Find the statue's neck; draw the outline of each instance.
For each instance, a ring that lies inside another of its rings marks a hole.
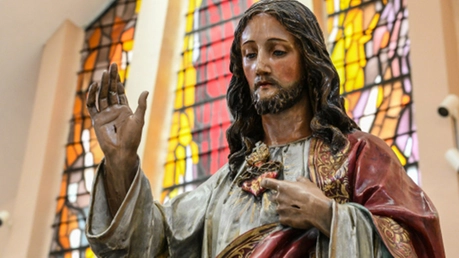
[[[269,146],[286,144],[310,136],[312,132],[310,125],[312,117],[312,111],[308,101],[300,101],[292,107],[278,114],[268,114],[262,115],[262,122],[264,133],[264,143]]]

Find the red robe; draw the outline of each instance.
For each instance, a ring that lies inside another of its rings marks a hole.
[[[316,139],[312,140],[309,155],[309,167],[311,180],[316,183],[326,196],[335,200],[336,205],[351,202],[362,205],[371,213],[372,221],[388,251],[395,257],[445,257],[440,228],[438,213],[430,200],[418,185],[411,180],[393,152],[385,142],[374,136],[359,131],[348,135],[349,143],[342,151],[335,155],[331,154],[329,146],[323,141]],[[224,250],[220,253],[219,257],[312,257],[321,255],[316,253],[316,243],[319,233],[317,229],[312,229],[308,231],[288,228],[278,231],[275,224],[270,224],[249,231],[237,238]],[[339,255],[339,250],[330,249],[330,258]]]

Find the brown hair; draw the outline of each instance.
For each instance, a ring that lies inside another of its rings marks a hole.
[[[256,142],[263,140],[264,134],[261,122],[261,118],[257,113],[253,105],[248,84],[242,68],[241,35],[250,20],[257,14],[266,13],[276,18],[294,37],[299,48],[303,64],[305,76],[304,86],[309,94],[313,115],[310,125],[313,137],[319,138],[330,144],[333,153],[339,152],[347,143],[346,133],[358,128],[357,124],[347,116],[343,106],[343,100],[339,93],[339,76],[331,61],[324,41],[323,34],[313,13],[305,6],[297,1],[287,0],[262,0],[249,8],[242,17],[235,31],[230,56],[230,69],[232,76],[227,93],[228,106],[234,121],[227,131],[226,135],[230,150],[229,159],[229,167],[233,178],[245,157],[251,152]]]

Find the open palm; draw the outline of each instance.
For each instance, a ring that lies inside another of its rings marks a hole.
[[[103,72],[101,83],[95,83],[91,85],[87,98],[87,106],[92,119],[95,132],[101,148],[105,155],[106,163],[115,169],[132,169],[136,162],[137,157],[136,153],[141,139],[141,135],[144,122],[144,118],[146,107],[146,99],[149,92],[143,92],[139,99],[139,104],[134,114],[128,104],[123,85],[120,81],[116,64],[112,64],[108,72]]]

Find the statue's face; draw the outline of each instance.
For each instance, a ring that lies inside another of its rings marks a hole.
[[[275,17],[263,13],[255,16],[249,21],[241,36],[241,49],[243,69],[246,78],[249,85],[255,107],[260,115],[270,113],[278,113],[294,105],[299,98],[302,92],[301,83],[302,76],[300,54],[298,49],[295,43],[295,39]]]

